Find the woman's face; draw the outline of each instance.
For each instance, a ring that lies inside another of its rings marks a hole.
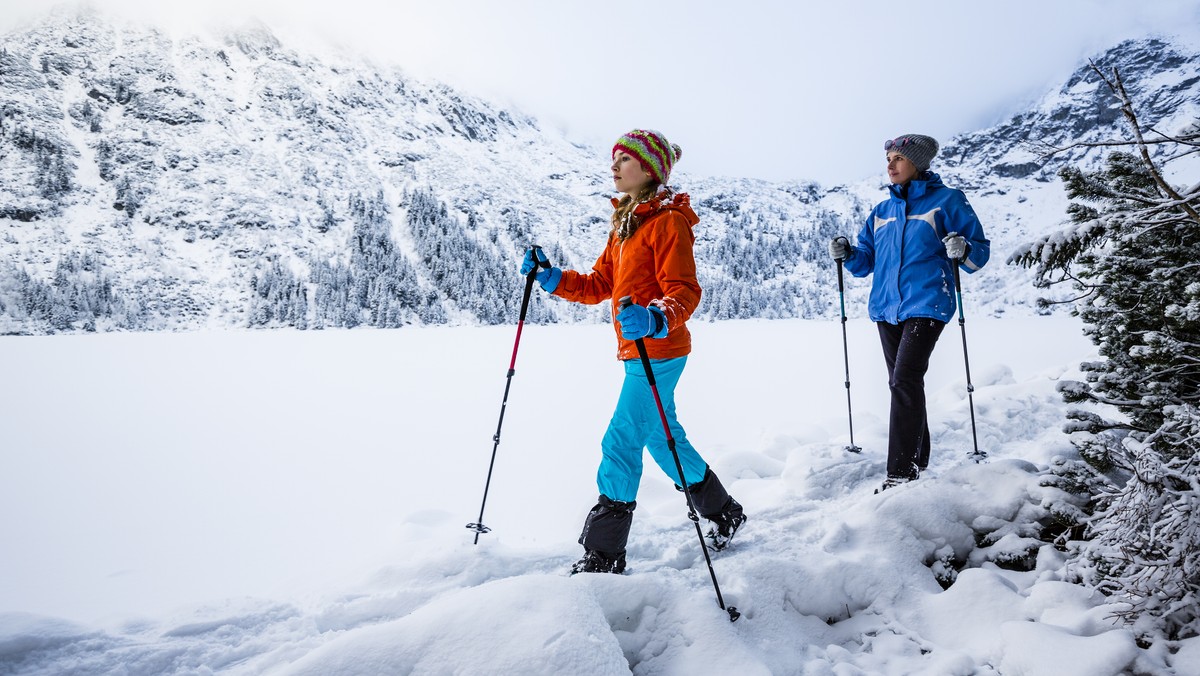
[[[611,170],[616,191],[630,195],[635,195],[643,188],[647,186],[653,181],[653,177],[646,171],[638,159],[621,150],[617,150],[614,154]]]
[[[893,184],[902,185],[907,183],[917,176],[919,172],[914,164],[900,153],[892,151],[887,153],[887,172],[890,180]]]

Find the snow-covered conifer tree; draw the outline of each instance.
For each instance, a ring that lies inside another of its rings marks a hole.
[[[1194,123],[1180,135],[1147,138],[1116,68],[1109,74],[1093,69],[1115,93],[1131,130],[1131,152],[1112,152],[1101,170],[1091,172],[1069,167],[1060,172],[1070,199],[1069,226],[1023,247],[1009,261],[1035,270],[1041,285],[1070,282],[1079,294],[1076,310],[1104,360],[1081,365],[1087,382],[1062,382],[1059,388],[1066,401],[1087,406],[1069,412],[1068,432],[1083,458],[1108,480],[1100,492],[1088,530],[1092,538],[1076,551],[1081,577],[1106,593],[1142,638],[1163,635],[1173,639],[1200,634],[1200,280],[1200,183],[1175,187],[1164,178],[1160,165],[1200,151],[1200,124]]]

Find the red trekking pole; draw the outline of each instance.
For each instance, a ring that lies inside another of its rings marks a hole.
[[[474,544],[478,543],[479,535],[491,531],[483,523],[483,516],[500,438],[508,396],[513,376],[515,372],[515,365],[522,331],[527,312],[533,285],[535,281],[538,266],[545,268],[551,267],[549,262],[541,260],[537,254],[541,247],[532,244],[530,249],[536,265],[527,275],[514,344],[506,381],[496,432],[493,437],[494,443],[479,515],[477,522],[467,524],[465,527],[475,532]]]
[[[732,623],[740,618],[740,614],[735,607],[725,605],[704,539],[698,517],[677,451],[676,446],[657,388],[652,366],[648,357],[643,338],[638,338],[635,342],[642,363],[654,398],[670,451],[674,460],[681,486],[687,502],[689,512],[688,517],[694,524],[714,587],[720,608],[728,613]],[[632,303],[632,297],[626,296],[620,299],[619,306],[623,309]]]

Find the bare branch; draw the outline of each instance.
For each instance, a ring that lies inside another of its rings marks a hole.
[[[1138,146],[1139,141],[1116,140],[1106,141],[1076,142],[1063,146],[1055,146],[1042,141],[1029,142],[1031,146],[1035,146],[1035,150],[1041,159],[1047,159],[1061,153],[1077,148],[1092,148]],[[1150,139],[1142,141],[1148,145],[1175,143],[1173,139]],[[1040,151],[1036,146],[1041,146]]]
[[[1148,142],[1159,143],[1170,142],[1182,145],[1200,147],[1200,134],[1193,134],[1182,137],[1173,137],[1167,134],[1162,133],[1152,126],[1148,131],[1158,135],[1163,138],[1155,141],[1146,140]]]
[[[1111,81],[1100,70],[1094,62],[1090,62],[1092,70],[1097,73],[1117,96],[1121,103],[1121,109],[1132,129],[1142,160],[1150,172],[1156,184],[1163,193],[1180,202],[1180,206],[1196,223],[1200,225],[1200,213],[1164,179],[1151,157],[1138,118],[1134,109],[1132,101],[1125,88],[1118,68],[1114,66],[1112,70],[1113,77]]]
[[[1073,298],[1061,299],[1057,300],[1039,297],[1038,300],[1039,305],[1047,307],[1053,305],[1058,305],[1075,304],[1094,295],[1094,290],[1090,290]]]

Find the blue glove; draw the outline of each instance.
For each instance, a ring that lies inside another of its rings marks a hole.
[[[666,336],[668,331],[665,315],[659,307],[651,306],[647,307],[635,304],[630,304],[621,310],[616,319],[621,326],[622,336],[629,341],[647,337],[654,338],[662,338]]]
[[[527,276],[536,267],[540,268],[534,276],[545,292],[552,293],[557,287],[562,275],[561,269],[554,267],[540,267],[540,264],[549,264],[548,258],[540,248],[531,248],[526,254],[520,271],[523,276]],[[533,260],[535,250],[537,255],[537,261]]]

